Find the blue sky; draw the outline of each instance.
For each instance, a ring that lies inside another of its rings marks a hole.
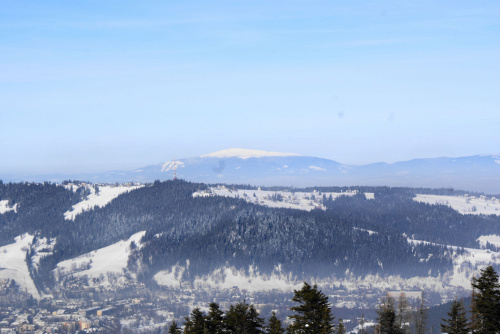
[[[0,173],[94,172],[115,169],[131,169],[172,159],[195,156],[231,147],[237,147],[296,153],[332,159],[343,163],[358,164],[382,161],[391,162],[423,157],[460,156],[500,152],[500,2],[494,1],[103,1],[5,1],[0,2]]]

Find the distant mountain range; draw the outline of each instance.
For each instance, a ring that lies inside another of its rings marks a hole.
[[[298,187],[315,186],[344,186],[359,185],[451,188],[496,194],[500,193],[500,154],[468,156],[470,157],[417,159],[393,163],[376,163],[364,165],[347,165],[332,160],[295,154],[233,148],[195,157],[166,162],[129,171],[118,170],[92,174],[19,176],[13,175],[0,175],[2,181],[45,181],[60,182],[68,179],[110,183],[119,182],[150,182],[156,180],[166,180],[174,178],[174,170],[178,178],[196,182],[248,184],[267,186],[294,186]]]

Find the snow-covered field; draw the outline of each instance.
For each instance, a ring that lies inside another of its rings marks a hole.
[[[500,215],[500,199],[492,198],[488,198],[484,196],[477,197],[473,196],[454,196],[436,195],[418,194],[413,200],[430,204],[446,205],[463,214],[471,214]]]
[[[193,193],[193,197],[203,197],[216,195],[228,197],[241,198],[249,202],[275,208],[289,208],[309,211],[315,209],[326,209],[322,204],[323,195],[329,198],[331,196],[334,200],[341,196],[353,196],[357,194],[356,190],[338,193],[332,192],[320,192],[316,191],[310,192],[267,191],[257,190],[229,189],[223,186],[214,187],[207,191],[203,192],[197,192]],[[374,199],[374,193],[365,193],[365,197],[368,199]]]
[[[67,211],[64,215],[66,220],[74,220],[77,215],[87,210],[89,210],[97,206],[99,207],[103,207],[120,195],[127,192],[143,187],[142,185],[130,186],[121,185],[117,186],[103,185],[98,185],[99,192],[96,194],[95,187],[86,185],[87,188],[90,193],[87,197],[87,199],[80,202],[73,206],[71,210]],[[66,185],[67,188],[71,187],[76,188],[72,185]]]
[[[496,235],[488,235],[486,236],[482,236],[477,239],[482,247],[485,247],[487,243],[488,243],[497,247],[500,247],[500,236]]]
[[[80,276],[80,277],[85,275],[89,278],[101,278],[100,285],[110,285],[108,273],[112,273],[121,279],[127,266],[128,259],[130,254],[130,246],[133,241],[140,248],[140,241],[146,232],[144,230],[133,235],[128,239],[94,251],[66,261],[60,262],[55,270],[56,276],[59,280],[67,275]]]
[[[15,206],[9,207],[8,204],[9,200],[0,200],[0,214],[3,214],[9,211],[12,211],[17,212],[17,203],[13,205]]]
[[[0,247],[0,279],[8,279],[15,280],[16,284],[20,286],[22,291],[31,294],[33,298],[40,299],[40,295],[30,275],[26,260],[26,256],[30,249],[34,237],[28,234],[24,234],[15,238],[15,243]]]

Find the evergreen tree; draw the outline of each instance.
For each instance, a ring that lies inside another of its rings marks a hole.
[[[460,301],[455,299],[453,302],[450,312],[448,312],[448,319],[442,319],[443,323],[441,325],[441,331],[450,334],[467,334],[470,330],[470,326],[466,317],[465,309],[464,308],[463,302],[461,299]]]
[[[479,332],[481,327],[480,324],[479,313],[476,305],[477,295],[476,289],[473,285],[472,287],[471,300],[471,306],[470,304],[471,311],[470,324],[470,328],[472,333],[477,333]]]
[[[243,301],[233,306],[232,304],[229,309],[226,313],[226,319],[225,323],[226,327],[226,332],[233,334],[263,334],[262,327],[264,323],[264,319],[259,317],[259,314],[256,310],[253,305],[250,305]]]
[[[339,318],[339,320],[336,331],[337,334],[346,334],[346,329],[343,323],[343,319],[341,318]]]
[[[198,308],[194,308],[192,311],[190,316],[185,317],[185,323],[184,334],[205,334],[206,325],[205,322],[205,314]]]
[[[272,314],[270,318],[269,317],[268,325],[266,329],[268,334],[283,334],[285,333],[285,329],[282,326],[282,322],[276,317],[276,313],[274,312],[272,312]]]
[[[387,298],[383,298],[381,303],[378,308],[377,312],[378,316],[378,334],[401,334],[405,332],[398,325],[396,321],[395,303],[393,298],[389,296],[385,297]]]
[[[180,329],[175,321],[173,321],[168,330],[168,333],[171,334],[181,334],[181,329]]]
[[[288,332],[293,333],[297,333],[316,334],[320,333],[329,334],[334,332],[333,317],[331,313],[330,305],[328,301],[328,297],[318,289],[316,285],[312,287],[305,281],[301,290],[295,290],[292,301],[299,303],[299,305],[290,308],[290,310],[298,313],[289,317],[294,321],[288,328]]]
[[[206,322],[207,332],[210,334],[218,334],[223,333],[224,327],[224,314],[222,310],[221,312],[219,305],[216,303],[210,303],[209,307],[209,311],[206,317]]]
[[[472,315],[477,318],[477,325],[478,333],[483,334],[500,332],[500,286],[497,274],[492,266],[489,266],[482,270],[480,278],[473,278],[472,285],[476,292],[474,295],[473,305],[474,307],[473,312],[476,314]]]

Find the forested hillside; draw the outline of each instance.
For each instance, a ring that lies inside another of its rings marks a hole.
[[[404,234],[412,239],[421,240],[442,244],[473,248],[478,246],[476,239],[482,235],[498,234],[500,226],[500,217],[496,216],[476,215],[463,215],[449,207],[442,205],[432,205],[416,202],[411,199],[416,196],[417,190],[409,188],[395,188],[377,187],[373,189],[375,194],[375,200],[368,200],[362,195],[348,197],[342,196],[333,201],[325,200],[328,213],[336,217],[349,221],[355,226],[385,234],[393,233]]]
[[[0,245],[4,245],[12,241],[14,237],[24,233],[29,233],[34,234],[39,231],[48,236],[54,236],[65,235],[67,232],[67,224],[64,220],[64,212],[68,210],[85,196],[83,190],[74,192],[63,187],[49,182],[41,183],[3,183],[0,179],[0,200],[8,201],[8,205],[11,209],[0,215]]]
[[[420,203],[412,201],[415,191],[409,188],[370,187],[375,194],[375,199],[368,199],[361,194],[353,196],[341,196],[334,200],[325,196],[322,200],[326,210],[303,211],[294,209],[270,208],[250,203],[242,199],[217,196],[193,197],[193,193],[207,189],[206,185],[178,180],[154,183],[119,196],[104,207],[85,211],[70,220],[64,220],[64,213],[88,195],[84,187],[77,184],[72,188],[48,183],[40,184],[0,184],[0,200],[8,200],[9,207],[17,207],[0,215],[1,242],[6,244],[16,236],[27,232],[42,237],[55,237],[57,241],[53,251],[42,259],[34,275],[46,282],[50,281],[52,271],[59,262],[126,239],[136,232],[146,231],[139,247],[133,251],[129,269],[136,272],[147,282],[158,271],[189,260],[190,266],[187,278],[206,273],[225,265],[247,270],[251,266],[257,266],[262,273],[271,273],[278,265],[282,272],[290,272],[297,277],[327,277],[348,272],[358,275],[375,274],[390,274],[408,277],[419,275],[436,276],[452,268],[452,253],[462,252],[460,248],[452,250],[442,245],[477,247],[476,239],[482,234],[500,234],[500,218],[496,216],[474,216],[462,215],[447,207]],[[437,244],[409,242],[408,238],[432,242]]]

